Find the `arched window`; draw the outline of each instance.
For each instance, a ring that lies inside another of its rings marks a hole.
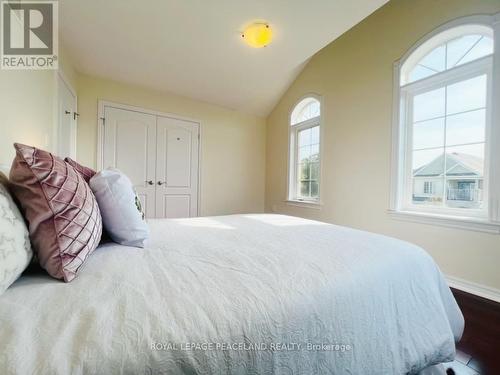
[[[288,199],[294,201],[313,203],[318,203],[320,195],[320,172],[321,168],[320,147],[321,142],[320,138],[321,108],[320,102],[317,97],[309,96],[300,101],[292,110],[290,118],[290,149]]]
[[[492,151],[493,143],[500,147],[499,130],[492,131],[493,126],[500,126],[493,119],[492,103],[493,87],[497,84],[492,73],[494,64],[498,64],[494,57],[494,30],[483,19],[481,23],[460,24],[442,28],[415,46],[400,63],[395,64],[395,76],[397,83],[395,90],[394,138],[392,210],[410,213],[447,215],[456,218],[470,217],[497,220],[499,209],[491,210],[489,198],[498,199],[498,192],[493,193],[490,177],[493,165],[498,166],[498,153]]]

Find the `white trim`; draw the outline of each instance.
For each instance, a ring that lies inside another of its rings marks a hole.
[[[99,170],[103,168],[103,151],[104,144],[103,140],[104,134],[103,130],[104,128],[104,121],[102,120],[104,117],[106,107],[121,109],[163,117],[192,122],[197,124],[199,137],[198,144],[198,183],[197,206],[197,216],[201,216],[201,202],[202,180],[202,129],[203,129],[201,121],[193,118],[165,112],[124,104],[98,99],[97,128],[97,148],[96,152],[97,168]]]
[[[299,207],[307,207],[321,205],[321,196],[323,188],[323,183],[322,178],[323,174],[324,144],[324,113],[323,96],[315,93],[309,92],[300,97],[294,104],[289,111],[288,122],[288,132],[287,177],[287,188],[285,202],[290,202],[290,204]],[[292,155],[295,159],[297,156],[295,151],[292,147],[292,136],[297,133],[297,131],[304,127],[312,127],[319,125],[320,129],[319,151],[320,159],[319,181],[318,192],[318,201],[309,201],[297,200],[295,192],[296,186],[295,176],[296,172],[291,170],[296,168],[297,162],[293,161],[293,167],[291,164]],[[295,109],[303,100],[308,98],[315,98],[320,104],[320,111],[319,120],[317,117],[292,125],[292,116]]]
[[[401,72],[404,73],[408,66],[413,67],[413,62],[418,61],[425,56],[425,53],[452,39],[453,39],[464,33],[477,33],[485,35],[492,36],[492,27],[500,13],[493,15],[477,15],[462,17],[451,21],[438,27],[425,35],[421,38],[409,48],[399,61],[401,62]],[[416,51],[422,48],[422,54]]]
[[[462,229],[480,230],[490,233],[500,233],[500,107],[493,104],[500,102],[500,13],[493,15],[484,15],[465,17],[452,21],[435,29],[417,42],[404,54],[402,58],[394,63],[393,72],[393,98],[391,176],[391,189],[389,207],[391,217],[428,224],[442,225]],[[406,125],[408,91],[419,90],[430,85],[438,85],[444,81],[455,80],[483,69],[488,77],[489,87],[487,119],[487,125],[490,133],[486,140],[485,171],[485,179],[488,184],[485,188],[485,202],[488,202],[488,212],[483,214],[483,218],[463,217],[463,215],[473,216],[479,214],[471,211],[459,211],[444,208],[434,213],[411,206],[406,207],[408,199],[407,189],[408,185],[404,171],[408,163]],[[400,84],[403,66],[410,65],[416,51],[424,46],[443,42],[443,38],[450,39],[457,36],[457,31],[469,30],[479,30],[494,37],[495,47],[493,54],[434,75],[402,86]],[[487,68],[493,66],[493,72]]]
[[[58,70],[56,70],[53,77],[54,81],[54,85],[55,99],[53,103],[54,123],[55,124],[53,129],[52,140],[53,144],[51,148],[53,152],[59,155],[60,150],[59,145],[61,137],[60,120],[61,115],[59,106],[60,102],[60,98],[59,83],[62,82],[70,92],[74,98],[74,112],[78,114],[78,96],[76,90],[71,84],[61,67],[59,66]],[[78,150],[78,116],[73,119],[76,128],[75,151],[75,157]]]
[[[447,215],[433,214],[425,212],[408,211],[400,210],[387,210],[388,213],[391,218],[404,221],[430,225],[447,227],[457,229],[476,231],[494,234],[500,234],[500,223],[491,221],[484,219],[476,219],[468,217],[463,217]]]
[[[472,282],[456,277],[448,275],[445,275],[445,278],[449,286],[456,289],[481,297],[500,303],[500,290],[495,288],[490,287],[480,284]]]
[[[304,208],[307,208],[321,210],[323,206],[323,204],[319,201],[317,202],[313,201],[293,200],[289,199],[284,201],[287,205],[292,206]]]

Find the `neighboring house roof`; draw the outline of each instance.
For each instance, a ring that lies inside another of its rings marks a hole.
[[[446,153],[446,176],[483,176],[484,166],[484,161],[479,157],[468,154],[452,152],[454,153]],[[444,155],[439,156],[427,164],[414,171],[414,176],[427,177],[435,177],[443,175],[444,159]]]

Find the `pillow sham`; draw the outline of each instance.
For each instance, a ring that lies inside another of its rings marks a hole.
[[[10,193],[8,185],[8,180],[6,176],[0,172],[0,267],[0,295],[15,281],[28,266],[33,256],[27,228],[24,220]]]
[[[28,222],[29,232],[32,246],[39,260],[41,266],[53,277],[68,282],[74,279],[87,258],[95,249],[99,243],[102,231],[102,220],[97,202],[89,186],[82,177],[70,164],[46,151],[15,143],[16,154],[10,173],[10,183],[13,193],[19,201]]]
[[[84,179],[88,184],[90,180],[96,173],[97,172],[88,167],[82,165],[68,157],[67,157],[63,160],[72,166]]]
[[[145,220],[137,197],[130,179],[118,169],[109,168],[98,173],[91,178],[90,182],[90,186],[95,195],[101,211],[104,227],[107,233],[113,241],[123,245],[139,247],[144,247],[145,243],[149,236],[149,228]]]

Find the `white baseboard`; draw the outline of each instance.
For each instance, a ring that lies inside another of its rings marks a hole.
[[[456,289],[479,296],[500,303],[500,290],[469,281],[459,278],[447,275],[445,276],[449,286]]]

